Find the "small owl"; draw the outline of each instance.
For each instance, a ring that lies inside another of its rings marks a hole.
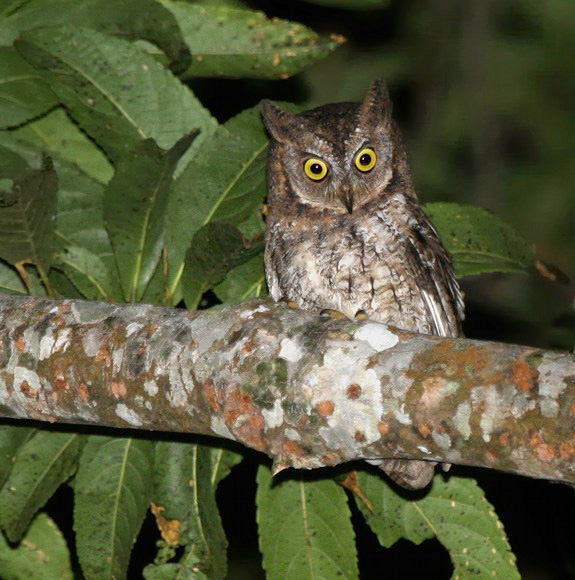
[[[335,310],[353,319],[360,311],[371,319],[403,329],[443,336],[460,336],[463,316],[463,302],[451,259],[429,219],[421,208],[414,190],[402,141],[391,115],[391,103],[383,81],[375,81],[362,103],[342,103],[325,105],[299,114],[290,114],[268,101],[262,101],[263,118],[271,137],[268,166],[268,208],[265,261],[268,286],[274,300],[287,299],[307,311]],[[385,459],[380,467],[399,484],[414,489],[424,487],[432,479],[435,464],[430,462]]]

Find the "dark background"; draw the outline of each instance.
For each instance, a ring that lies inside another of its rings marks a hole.
[[[349,41],[328,58],[294,78],[282,81],[194,80],[192,89],[221,121],[267,97],[311,107],[329,102],[361,99],[373,79],[383,77],[387,81],[395,108],[395,116],[404,133],[420,198],[423,202],[445,200],[476,204],[496,212],[533,243],[538,257],[562,271],[555,283],[535,272],[511,275],[485,275],[464,280],[467,308],[466,335],[473,337],[570,350],[575,343],[574,291],[568,279],[575,275],[575,0],[391,0],[385,9],[367,12],[337,10],[294,0],[250,0],[246,3],[271,15],[301,22],[320,32],[343,34]],[[451,473],[477,478],[504,524],[524,579],[575,579],[575,491],[568,486],[481,470],[454,467]],[[244,462],[219,486],[218,497],[230,546],[230,580],[263,579],[255,520],[255,473],[262,456],[248,451]],[[358,514],[354,513],[362,578],[450,578],[452,569],[447,553],[435,540],[417,547],[404,541],[384,551]],[[133,578],[154,551],[155,527],[149,516],[133,555]],[[69,517],[57,509],[72,491],[65,487],[50,501],[49,510],[58,522]]]

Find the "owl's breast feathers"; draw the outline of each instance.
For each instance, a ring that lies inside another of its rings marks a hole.
[[[328,308],[335,309],[352,318],[360,310],[364,310],[370,318],[408,330],[445,336],[461,335],[460,322],[463,318],[463,302],[451,260],[431,223],[414,198],[399,193],[364,205],[359,212],[349,215],[321,210],[270,217],[266,237],[266,273],[272,297],[276,300],[283,298],[296,302],[301,308],[318,311]]]

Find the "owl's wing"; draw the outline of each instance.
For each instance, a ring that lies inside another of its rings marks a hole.
[[[418,207],[417,218],[410,220],[409,225],[408,244],[413,270],[418,273],[420,292],[431,322],[432,333],[441,336],[458,336],[462,334],[461,323],[464,318],[464,307],[463,296],[457,280],[451,257],[444,247],[435,228],[423,210]]]

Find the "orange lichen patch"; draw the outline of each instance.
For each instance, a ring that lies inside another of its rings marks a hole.
[[[537,458],[541,461],[546,463],[550,463],[554,459],[555,455],[555,451],[553,446],[543,443],[534,448],[534,453]]]
[[[503,447],[507,445],[509,440],[509,432],[505,432],[501,434],[500,433],[498,440],[500,445]]]
[[[365,434],[361,431],[357,430],[354,435],[354,437],[355,441],[361,443],[366,441],[366,439]]]
[[[20,386],[20,388],[21,392],[28,398],[36,398],[37,396],[37,390],[31,387],[27,380],[23,380]]]
[[[545,443],[542,437],[539,433],[534,433],[530,439],[530,445],[533,449],[534,455],[541,461],[546,463],[550,463],[554,458],[556,453],[555,452],[554,447]]]
[[[531,437],[530,439],[530,443],[531,447],[535,447],[543,443],[543,439],[539,433],[534,433]]]
[[[328,466],[338,465],[341,461],[340,457],[336,454],[332,453],[327,453],[321,457],[321,461],[323,465]]]
[[[81,384],[78,388],[78,397],[82,402],[87,403],[89,400],[89,391],[88,387],[84,384]]]
[[[96,356],[96,360],[99,362],[105,362],[106,366],[111,366],[112,362],[112,359],[110,354],[108,350],[105,345],[101,345],[101,346]]]
[[[431,431],[431,430],[427,424],[423,423],[417,427],[420,434],[425,438],[426,438],[430,435]]]
[[[286,455],[291,458],[295,457],[296,458],[300,458],[306,455],[302,447],[297,443],[291,440],[287,440],[283,445],[283,449]]]
[[[111,390],[112,394],[116,399],[123,398],[127,395],[127,388],[124,382],[123,381],[119,381],[117,382],[113,382],[111,386]]]
[[[498,457],[496,453],[490,450],[487,450],[486,453],[486,458],[488,462],[493,463],[497,461],[498,459]]]
[[[262,436],[265,425],[265,421],[259,408],[253,404],[253,399],[251,395],[236,388],[228,397],[225,402],[224,415],[225,421],[229,428],[235,432],[240,440],[250,447],[260,450],[265,449],[265,442]]]
[[[217,397],[217,394],[214,388],[214,384],[212,380],[208,380],[203,383],[203,389],[204,397],[212,411],[216,412],[219,408]]]
[[[61,390],[68,390],[69,388],[69,384],[66,379],[62,377],[58,377],[54,382],[56,389]]]
[[[332,401],[321,401],[316,407],[318,414],[325,417],[330,416],[334,413],[335,405]]]
[[[20,334],[14,343],[18,352],[22,352],[24,350],[26,346],[26,342],[22,334]]]
[[[571,445],[567,443],[561,443],[559,447],[559,453],[561,458],[563,459],[567,459],[571,458],[571,457],[575,451],[575,450],[572,445]]]
[[[525,393],[529,392],[529,390],[535,386],[535,381],[538,375],[537,370],[533,371],[525,360],[520,360],[513,366],[512,377],[513,382]]]
[[[163,539],[170,545],[178,545],[180,541],[181,521],[174,519],[170,520],[161,514],[165,510],[165,506],[160,506],[152,502],[151,505],[151,510],[156,520],[157,525],[161,533]]]
[[[575,416],[575,403],[573,403],[570,407],[570,414],[573,416]]]
[[[390,427],[388,423],[384,422],[379,422],[377,426],[379,432],[382,437],[385,437],[389,432],[390,431]]]
[[[359,398],[362,392],[362,391],[361,387],[357,384],[353,383],[354,384],[350,384],[347,390],[347,397],[350,399],[355,400]]]

